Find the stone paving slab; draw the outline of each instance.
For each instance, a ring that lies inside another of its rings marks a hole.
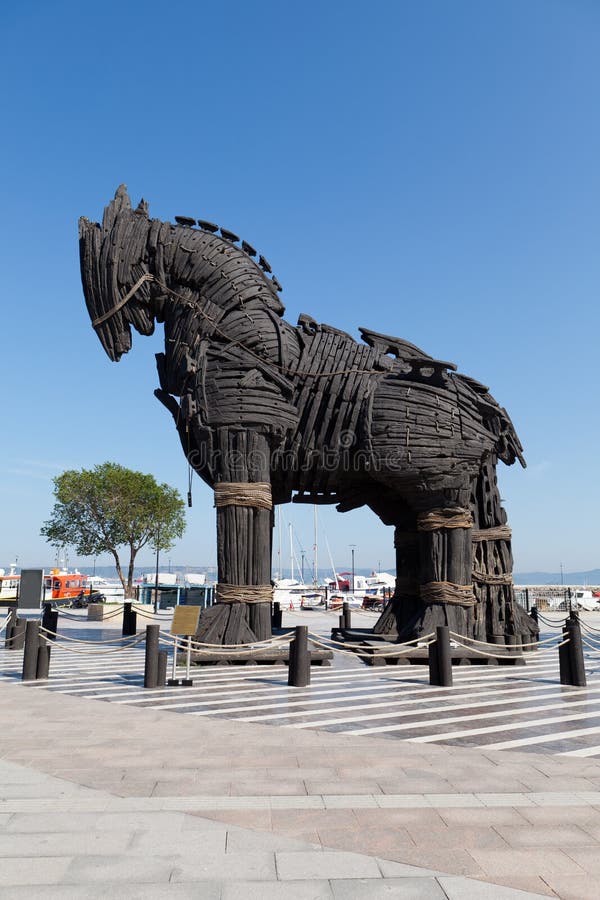
[[[600,762],[507,751],[482,752],[458,747],[394,744],[382,738],[286,730],[271,726],[190,717],[33,690],[18,683],[0,685],[0,717],[8,726],[0,736],[0,818],[0,897],[13,897],[45,897],[197,897],[233,900],[237,897],[336,898],[445,896],[453,900],[539,896],[574,896],[571,885],[591,883],[600,855]],[[204,853],[193,855],[196,836],[206,843]],[[208,782],[221,787],[214,794],[202,790]]]

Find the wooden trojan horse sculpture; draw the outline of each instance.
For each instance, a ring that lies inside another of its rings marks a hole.
[[[513,601],[511,535],[496,484],[496,461],[524,463],[519,442],[509,417],[481,383],[457,373],[454,364],[434,359],[404,340],[361,329],[363,342],[303,314],[295,328],[282,318],[281,288],[265,258],[231,232],[203,220],[176,216],[176,224],[150,219],[145,201],[133,210],[123,185],[105,210],[102,224],[80,219],[81,272],[85,298],[93,326],[108,356],[115,362],[131,348],[131,326],[144,336],[153,333],[156,321],[165,325],[165,352],[157,355],[160,388],[154,393],[172,413],[187,460],[200,477],[214,489],[217,524],[218,566],[217,605],[202,615],[200,635],[211,643],[241,643],[270,637],[271,567],[273,504],[289,502],[334,503],[341,512],[366,505],[395,530],[397,581],[395,595],[374,629],[407,639],[431,631],[436,624],[448,624],[457,632],[481,640],[531,639],[531,621]]]

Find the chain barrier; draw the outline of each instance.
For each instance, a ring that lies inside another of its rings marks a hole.
[[[132,610],[144,618],[153,619],[157,618],[162,621],[167,621],[171,618],[171,613],[167,612],[164,614],[150,612],[136,605],[132,604]]]
[[[57,611],[61,617],[80,622],[84,620],[83,616],[76,615],[64,612],[64,608],[58,607],[53,607],[53,611]],[[121,613],[124,607],[120,606],[110,613],[103,613],[103,618],[100,620],[89,620],[92,621],[103,621],[107,619],[113,618]]]
[[[62,608],[57,607],[53,607],[52,610],[58,612],[61,617],[71,620],[80,622],[85,620],[84,616],[80,616],[64,612]]]
[[[563,619],[562,615],[557,622],[548,619],[544,616],[538,612],[538,619],[544,624],[550,627],[559,627]]]

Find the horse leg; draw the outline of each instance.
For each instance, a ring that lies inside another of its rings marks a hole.
[[[215,491],[218,569],[217,604],[201,622],[199,637],[211,643],[237,644],[269,639],[271,635],[271,543],[272,513],[270,497],[270,452],[267,436],[249,429],[224,428],[217,431],[211,466],[216,476]]]
[[[431,633],[439,625],[446,625],[458,633],[473,636],[477,617],[475,597],[472,590],[472,520],[469,509],[471,492],[469,487],[419,493],[411,496],[412,503],[409,516],[405,511],[395,530],[397,582],[394,596],[373,630],[392,636],[396,632],[400,640],[408,640]]]
[[[507,524],[507,515],[502,505],[497,485],[495,456],[490,456],[482,465],[474,485],[472,505],[474,523],[473,540],[473,574],[474,588],[480,611],[480,632],[475,636],[493,643],[504,643],[508,635],[513,636],[527,645],[535,641],[539,629],[528,614],[515,602],[512,580],[513,559],[511,545],[511,531]]]

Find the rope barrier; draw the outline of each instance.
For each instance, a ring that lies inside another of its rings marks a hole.
[[[88,656],[113,654],[130,649],[145,639],[145,635],[141,634],[135,640],[123,646],[107,650],[100,650],[96,651],[88,649],[78,649],[67,646],[63,646],[59,649],[69,652],[89,655]],[[56,646],[44,633],[39,636],[48,644],[52,646]]]
[[[462,643],[454,638],[454,643],[460,647],[470,650],[470,651],[487,658],[493,658],[516,659],[518,658],[523,659],[524,655],[517,652],[509,653],[492,653],[479,650],[477,648],[468,646]]]
[[[379,657],[377,658],[398,657],[403,656],[413,651],[416,647],[410,647],[403,650],[383,651],[377,651],[375,648],[370,651],[364,645],[361,650],[346,650],[336,647],[332,648],[320,640],[313,637],[309,637],[309,643],[317,647],[339,653],[346,654],[350,656],[363,656],[367,658]],[[436,641],[430,641],[422,646],[427,647]]]
[[[365,649],[364,643],[341,642],[329,637],[319,635],[313,632],[308,632],[309,634],[320,640],[325,640],[335,645],[345,648],[351,648],[355,647],[361,649]],[[428,639],[435,637],[433,632],[426,635],[408,641],[393,645],[396,647],[410,647],[413,649],[417,648],[414,645],[421,643],[425,644]]]
[[[457,638],[461,640],[467,640],[470,642],[484,646],[496,647],[501,646],[487,641],[480,641],[465,635],[461,635],[452,631],[449,631],[450,637]],[[557,634],[543,640],[529,643],[520,644],[519,647],[538,647],[542,644],[556,640]]]
[[[199,649],[197,644],[192,643],[189,648],[197,655],[221,655],[232,656],[264,652],[268,648],[264,646],[248,645],[203,645],[203,648]],[[174,651],[188,651],[188,643],[181,642],[176,639],[171,642],[164,637],[159,637],[159,642],[164,643],[173,648]],[[275,649],[283,649],[284,643],[280,640],[276,642],[268,642]],[[290,643],[292,637],[285,643]]]
[[[600,651],[600,645],[596,645],[592,643],[586,638],[582,636],[582,643],[589,649],[596,651]]]
[[[90,641],[83,639],[72,638],[65,635],[56,633],[40,625],[40,631],[60,639],[75,643],[93,645],[116,643],[125,639],[120,637],[97,641]],[[133,640],[145,639],[145,633],[138,633]]]
[[[192,641],[190,645],[192,649],[197,648],[211,648],[227,650],[241,650],[246,648],[265,649],[269,646],[281,643],[288,643],[292,640],[294,636],[292,632],[287,632],[286,634],[262,641],[256,641],[248,643],[236,644],[214,644],[196,641]],[[172,637],[165,635],[165,638]],[[176,636],[174,642],[177,643]],[[185,646],[187,649],[187,642]]]

